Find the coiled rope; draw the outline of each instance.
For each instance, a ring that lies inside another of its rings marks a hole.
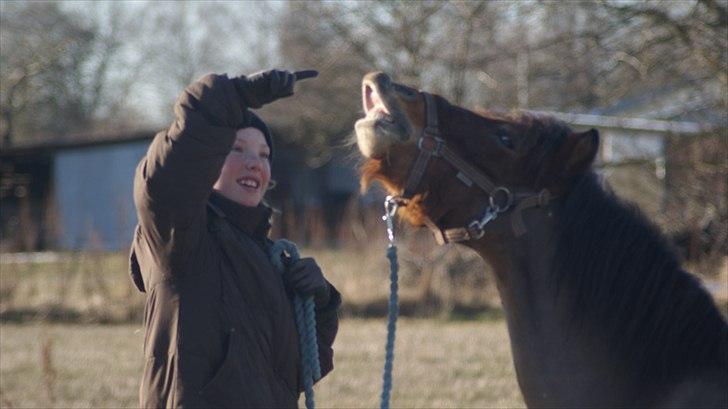
[[[315,409],[313,384],[321,377],[320,365],[316,332],[315,307],[313,296],[302,297],[296,293],[294,297],[294,308],[296,323],[299,334],[299,346],[301,353],[302,380],[305,388],[305,404],[308,409]],[[299,260],[300,256],[296,244],[288,240],[279,239],[270,247],[269,256],[273,265],[278,272],[284,274],[286,267],[283,262],[283,255],[287,254],[292,262]]]
[[[389,404],[392,388],[392,375],[397,318],[399,313],[398,298],[398,262],[393,219],[396,214],[398,203],[390,196],[385,201],[385,214],[383,218],[386,222],[389,245],[387,249],[387,255],[390,265],[390,295],[388,309],[387,337],[385,351],[385,358],[380,409],[389,409]],[[302,376],[305,388],[305,404],[308,409],[315,409],[313,383],[321,377],[316,334],[316,326],[313,296],[309,296],[304,299],[297,294],[294,298],[294,307],[299,335],[299,342],[301,353]],[[283,262],[283,256],[287,253],[293,263],[300,258],[296,244],[283,238],[274,242],[270,249],[269,256],[275,268],[282,274],[286,268]]]

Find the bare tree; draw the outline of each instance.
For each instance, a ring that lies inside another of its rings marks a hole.
[[[674,4],[667,4],[653,1],[637,3],[604,3],[604,7],[613,13],[621,21],[634,21],[633,27],[637,30],[649,30],[653,32],[635,42],[635,50],[642,52],[648,52],[662,44],[669,43],[675,48],[684,47],[693,69],[698,69],[700,74],[718,78],[723,85],[728,85],[728,2],[719,0],[698,0]]]
[[[0,128],[4,144],[42,134],[46,137],[122,127],[126,129],[161,125],[169,121],[174,100],[181,90],[194,79],[208,72],[227,72],[234,75],[265,67],[276,60],[270,39],[275,28],[271,23],[280,8],[266,3],[193,3],[179,2],[157,3],[88,2],[78,3],[36,2],[2,2],[0,86],[1,112]]]
[[[276,21],[277,9],[266,3],[254,2],[149,2],[141,7],[144,22],[135,42],[136,49],[145,64],[140,70],[134,89],[136,94],[133,104],[142,105],[155,112],[154,119],[160,125],[169,121],[173,101],[183,88],[200,76],[212,72],[237,75],[268,67],[275,59],[271,45],[274,27],[270,22]]]
[[[41,129],[55,131],[68,128],[72,124],[83,124],[86,120],[82,96],[76,86],[79,78],[80,64],[90,54],[94,33],[81,25],[72,17],[61,11],[57,3],[46,3],[30,6],[18,3],[2,3],[3,10],[0,16],[0,37],[3,63],[0,67],[3,143],[9,144],[19,135],[33,135]]]
[[[37,137],[42,133],[45,138],[81,131],[87,132],[106,122],[127,124],[132,111],[126,107],[129,85],[133,80],[134,64],[122,60],[127,44],[124,40],[128,34],[135,31],[137,18],[116,3],[90,3],[82,12],[58,3],[4,3],[2,5],[0,36],[3,63],[0,67],[0,93],[2,110],[1,123],[3,142],[6,146],[14,142]]]

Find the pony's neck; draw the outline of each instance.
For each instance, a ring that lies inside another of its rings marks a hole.
[[[533,209],[524,212],[524,220],[529,231],[519,239],[512,236],[505,219],[500,230],[504,232],[497,240],[484,240],[472,246],[493,268],[507,321],[515,368],[526,403],[530,406],[577,406],[591,400],[583,392],[606,388],[613,390],[625,389],[610,382],[614,380],[613,367],[607,363],[606,346],[588,332],[576,331],[570,326],[568,305],[563,294],[558,294],[551,281],[551,276],[556,250],[556,222],[547,209]],[[609,394],[598,393],[599,399],[605,399]]]
[[[494,235],[488,236],[471,246],[477,252],[488,262],[493,269],[503,305],[506,310],[516,310],[528,303],[542,303],[553,304],[554,295],[549,284],[549,273],[553,267],[556,250],[555,235],[555,221],[549,209],[539,209],[524,210],[523,217],[528,230],[526,234],[519,238],[514,237],[510,227],[510,220],[504,216],[493,223],[493,228],[498,232]]]

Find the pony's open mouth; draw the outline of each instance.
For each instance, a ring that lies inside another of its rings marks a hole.
[[[374,87],[369,84],[364,84],[362,92],[363,100],[363,107],[367,118],[377,120],[382,120],[390,123],[394,123],[394,119],[389,109],[381,98],[375,87]]]
[[[370,158],[381,158],[385,156],[392,145],[407,141],[411,132],[411,126],[396,93],[393,89],[392,83],[388,76],[382,73],[370,73],[365,76],[362,82],[362,104],[365,116],[354,123],[357,137],[357,143],[363,155]]]

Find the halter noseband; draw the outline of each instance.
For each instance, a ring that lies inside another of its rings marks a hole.
[[[497,185],[488,177],[447,146],[440,133],[435,100],[433,94],[423,93],[425,99],[426,119],[426,124],[418,141],[418,148],[420,152],[410,172],[402,195],[388,199],[400,205],[406,206],[413,196],[423,177],[431,158],[440,156],[458,170],[457,178],[469,187],[474,184],[486,193],[489,198],[487,207],[482,215],[473,219],[466,227],[443,229],[436,225],[430,218],[425,216],[425,223],[433,232],[438,243],[458,242],[481,239],[484,234],[484,228],[488,223],[515,206],[512,216],[511,226],[514,233],[518,238],[527,232],[522,217],[522,210],[531,207],[544,207],[554,198],[546,188],[538,193],[527,192],[514,194],[511,190],[506,187]]]

